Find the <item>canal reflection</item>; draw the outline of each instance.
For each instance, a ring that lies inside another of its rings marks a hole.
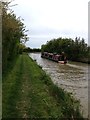
[[[36,60],[37,63],[41,66],[43,67],[41,68],[47,72],[47,74],[49,74],[52,79],[52,81],[60,87],[64,89],[69,92],[72,92],[77,99],[80,100],[81,106],[82,106],[81,109],[83,113],[84,117],[86,117],[87,119],[88,113],[88,67],[90,67],[86,64],[77,62],[69,62],[66,64],[60,64],[43,58],[41,58],[41,54],[39,53],[30,53],[29,55],[32,59]]]

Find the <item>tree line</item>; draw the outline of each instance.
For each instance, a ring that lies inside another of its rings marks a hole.
[[[8,63],[14,59],[22,50],[23,43],[25,43],[28,39],[28,37],[27,37],[24,23],[23,23],[21,18],[19,17],[17,18],[15,14],[10,8],[9,6],[11,2],[0,2],[1,6],[0,4],[0,9],[2,9],[2,70],[4,71],[7,67]]]
[[[66,55],[69,61],[70,60],[75,61],[86,62],[90,63],[90,46],[89,46],[85,43],[85,39],[83,38],[81,39],[80,37],[76,37],[75,40],[74,40],[70,38],[61,38],[60,36],[60,38],[49,40],[51,41],[47,41],[47,43],[41,46],[41,52],[50,52],[60,54],[63,52],[65,52]]]
[[[23,50],[23,52],[28,52],[26,53],[33,52],[41,52],[41,49],[39,48],[35,48],[25,47]]]

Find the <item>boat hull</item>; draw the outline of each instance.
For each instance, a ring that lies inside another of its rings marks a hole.
[[[61,64],[66,64],[67,62],[66,58],[65,60],[62,60],[62,55],[56,54],[45,52],[41,54],[41,57],[44,58],[57,62]],[[63,57],[63,59],[64,59],[64,58]]]
[[[68,62],[66,61],[58,61],[58,63],[62,64],[66,64]]]

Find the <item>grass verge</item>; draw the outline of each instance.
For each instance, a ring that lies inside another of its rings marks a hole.
[[[51,118],[56,119],[54,118],[61,119],[65,118],[68,120],[77,120],[78,118],[83,119],[79,108],[80,106],[79,101],[75,100],[71,95],[63,90],[64,89],[59,88],[55,85],[53,83],[49,76],[36,64],[36,62],[31,59],[27,54],[21,54],[16,61],[14,66],[13,69],[6,74],[5,77],[3,75],[3,110],[2,108],[3,114],[3,119],[8,118],[30,118],[32,119],[37,118],[35,119],[44,118]]]

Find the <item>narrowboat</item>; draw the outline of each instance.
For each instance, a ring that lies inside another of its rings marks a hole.
[[[63,64],[66,64],[67,63],[67,59],[63,51],[61,55],[59,54],[54,53],[42,52],[41,55],[42,58],[44,58],[55,61],[56,62]]]

